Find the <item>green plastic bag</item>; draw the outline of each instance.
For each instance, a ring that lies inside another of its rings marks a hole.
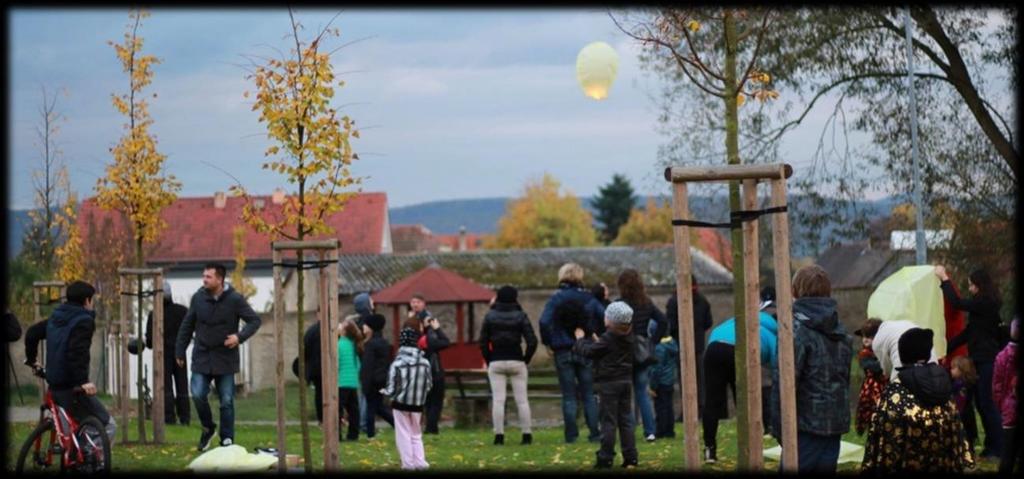
[[[933,343],[935,352],[940,358],[946,354],[945,320],[942,293],[939,280],[935,274],[933,266],[905,266],[881,282],[869,298],[867,309],[867,317],[876,317],[884,321],[908,320],[922,328],[930,329],[934,332]]]
[[[861,463],[863,460],[864,450],[863,446],[841,440],[839,454],[837,464],[848,463]],[[776,461],[780,461],[781,455],[781,446],[776,446],[763,451],[764,458]]]
[[[218,447],[204,453],[193,460],[187,467],[194,472],[199,473],[235,473],[268,471],[279,462],[276,457],[264,454],[249,454],[244,447],[237,445]]]

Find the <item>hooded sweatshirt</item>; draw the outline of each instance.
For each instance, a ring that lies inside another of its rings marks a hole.
[[[937,363],[927,363],[901,367],[898,373],[899,381],[915,396],[922,406],[929,408],[949,402],[953,391],[952,381],[948,372]]]
[[[853,352],[850,338],[839,320],[836,301],[827,297],[805,297],[796,299],[793,305],[794,351],[796,390],[797,430],[823,436],[842,435],[850,430],[850,406],[849,397],[850,371]],[[773,374],[772,410],[775,433],[781,432],[778,369],[774,368]]]
[[[432,385],[430,364],[424,356],[423,351],[416,347],[408,346],[403,346],[398,349],[398,354],[389,369],[387,385],[382,394],[392,398],[392,407],[397,410],[418,412],[422,411],[429,391]]]
[[[46,323],[46,380],[51,389],[67,389],[89,383],[88,377],[90,356],[89,352],[92,336],[95,329],[95,312],[73,303],[62,303],[53,312]]]

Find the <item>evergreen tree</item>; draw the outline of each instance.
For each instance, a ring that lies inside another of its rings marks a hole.
[[[629,181],[624,175],[614,174],[610,182],[598,189],[598,195],[590,201],[592,206],[596,211],[596,218],[601,225],[601,238],[604,243],[609,243],[617,237],[620,227],[627,222],[631,213],[638,201],[632,186]]]

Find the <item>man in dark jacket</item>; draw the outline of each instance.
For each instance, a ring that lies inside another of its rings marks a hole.
[[[173,425],[179,421],[183,425],[190,425],[190,408],[188,392],[188,378],[186,365],[179,366],[174,356],[178,333],[182,322],[188,311],[183,305],[174,303],[170,285],[166,280],[163,285],[163,332],[164,354],[164,408],[165,424]],[[153,311],[148,314],[146,326],[145,340],[146,346],[152,349],[153,325]]]
[[[794,363],[795,367],[798,462],[798,472],[835,472],[839,453],[841,436],[849,431],[851,420],[849,394],[851,364],[853,352],[850,337],[839,320],[836,301],[831,296],[831,286],[826,272],[816,264],[799,269],[794,277],[792,286],[795,299],[793,306]],[[772,405],[773,435],[780,440],[781,422],[777,367],[773,373]]]
[[[371,314],[365,320],[363,326],[364,335],[368,338],[365,342],[359,376],[361,388],[366,399],[366,414],[364,420],[364,426],[368,438],[372,439],[375,435],[375,420],[379,416],[394,428],[393,412],[384,404],[384,400],[380,390],[387,386],[387,376],[391,362],[391,346],[382,334],[386,321],[385,316],[378,314]]]
[[[572,310],[580,312],[584,333],[590,334],[599,329],[599,325],[604,319],[604,308],[583,285],[584,270],[576,263],[568,263],[560,267],[558,274],[558,289],[545,305],[539,320],[541,341],[548,349],[549,355],[554,359],[561,391],[565,442],[574,443],[579,435],[576,419],[578,396],[583,402],[584,414],[589,431],[589,442],[597,442],[600,438],[597,405],[594,398],[591,361],[572,352],[574,343],[573,330],[567,327],[562,312]]]
[[[313,385],[314,389],[314,404],[318,421],[323,423],[322,380],[321,355],[320,335],[321,327],[319,321],[314,321],[306,330],[303,337],[304,345],[305,367],[307,384]]]
[[[89,416],[95,416],[106,428],[109,439],[113,441],[116,427],[113,418],[96,396],[97,388],[89,379],[90,351],[92,336],[95,330],[95,313],[93,309],[93,297],[96,291],[90,284],[80,281],[75,281],[66,287],[66,302],[59,305],[46,321],[46,381],[56,403],[68,411],[78,422]]]
[[[633,311],[624,301],[614,301],[605,311],[606,332],[594,340],[587,338],[582,328],[575,331],[576,342],[573,348],[577,353],[594,361],[594,380],[599,399],[601,423],[601,446],[596,455],[596,468],[611,468],[615,455],[616,432],[620,437],[624,467],[635,467],[638,463],[638,454],[635,443],[635,423],[632,412],[633,398],[633,373],[635,354],[635,338],[631,330]]]
[[[696,276],[692,276],[692,283],[694,344],[696,363],[696,374],[698,397],[698,416],[703,417],[703,412],[705,400],[704,385],[703,355],[705,348],[706,334],[713,324],[713,319],[710,304],[706,297],[698,291],[698,285]],[[669,331],[658,331],[658,337],[663,337],[667,335],[678,335],[678,300],[677,295],[674,291],[666,305],[666,315]]]
[[[210,263],[204,266],[202,287],[192,296],[188,312],[181,325],[176,344],[175,356],[179,366],[184,367],[186,351],[195,334],[195,342],[192,354],[192,374],[191,387],[192,397],[203,429],[198,446],[199,451],[207,449],[216,429],[208,399],[211,381],[216,383],[220,404],[220,430],[221,446],[234,444],[234,409],[233,405],[235,389],[234,376],[240,369],[240,357],[238,346],[256,333],[262,321],[242,295],[224,282],[226,268],[218,263]],[[238,320],[245,321],[244,329],[238,331]]]
[[[450,340],[440,328],[440,323],[426,308],[427,304],[425,298],[422,294],[416,293],[410,301],[409,317],[419,318],[423,323],[424,336],[420,339],[426,358],[430,362],[432,383],[425,405],[426,426],[423,434],[439,434],[438,424],[444,403],[445,391],[444,370],[438,353],[450,345]]]

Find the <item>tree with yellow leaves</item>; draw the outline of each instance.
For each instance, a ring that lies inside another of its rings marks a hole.
[[[653,198],[649,198],[644,209],[633,209],[625,225],[619,229],[619,233],[612,244],[621,246],[626,245],[632,245],[636,246],[668,244],[673,244],[672,215],[672,208],[666,201],[659,205]]]
[[[531,180],[526,183],[521,197],[509,202],[505,213],[499,220],[497,233],[485,242],[485,247],[489,249],[593,246],[597,244],[597,236],[591,215],[582,205],[579,199],[570,192],[561,193],[561,184],[551,175],[546,173],[538,180]]]
[[[324,219],[341,211],[351,197],[359,192],[345,189],[361,184],[361,178],[351,175],[351,163],[358,159],[349,141],[360,136],[354,121],[348,115],[340,115],[332,103],[336,89],[344,86],[344,81],[336,79],[330,56],[339,49],[329,51],[324,47],[328,38],[340,36],[340,30],[332,25],[334,18],[308,42],[299,37],[303,28],[289,8],[292,45],[286,58],[251,57],[251,67],[246,78],[253,81],[255,86],[255,100],[251,110],[259,112],[259,121],[266,125],[268,138],[275,143],[264,152],[271,160],[263,163],[262,167],[285,175],[288,182],[297,186],[297,195],[287,195],[281,211],[281,217],[267,219],[240,183],[230,188],[234,194],[245,199],[242,217],[248,226],[274,240],[281,238],[299,241],[330,235],[334,232]],[[307,414],[304,332],[304,275],[297,273],[297,330],[300,419],[306,472],[312,472],[312,461]],[[302,263],[304,251],[296,250],[298,262]]]
[[[138,34],[142,19],[148,17],[148,12],[133,9],[129,14],[129,23],[122,43],[107,42],[113,47],[124,72],[128,77],[128,88],[125,93],[112,95],[112,103],[118,112],[127,116],[126,131],[111,151],[114,161],[106,167],[105,175],[98,180],[96,187],[96,201],[103,209],[120,211],[128,221],[132,234],[136,267],[141,268],[145,265],[143,245],[154,241],[166,224],[160,217],[161,210],[173,202],[181,185],[172,175],[165,175],[163,171],[165,156],[156,150],[156,140],[149,130],[153,122],[148,111],[148,105],[142,90],[151,83],[153,75],[151,67],[160,62],[155,56],[142,54],[143,39]],[[138,374],[137,379],[139,411],[144,411],[143,399],[142,356],[138,355]],[[143,329],[142,308],[140,297],[137,311],[137,326],[140,336]],[[141,417],[138,423],[140,442],[146,442],[145,423]],[[142,291],[142,277],[137,281],[137,291]]]
[[[252,280],[245,276],[245,270],[246,261],[245,250],[245,226],[236,226],[233,231],[233,245],[235,253],[235,266],[231,274],[231,280],[233,288],[247,299],[253,296],[256,292],[256,288]]]
[[[61,229],[67,232],[67,237],[64,243],[56,248],[55,255],[59,265],[57,273],[58,278],[67,283],[85,278],[85,260],[83,250],[82,239],[77,222],[77,200],[73,194],[68,197],[67,203],[63,209],[63,214],[58,216],[58,221],[61,225]]]

